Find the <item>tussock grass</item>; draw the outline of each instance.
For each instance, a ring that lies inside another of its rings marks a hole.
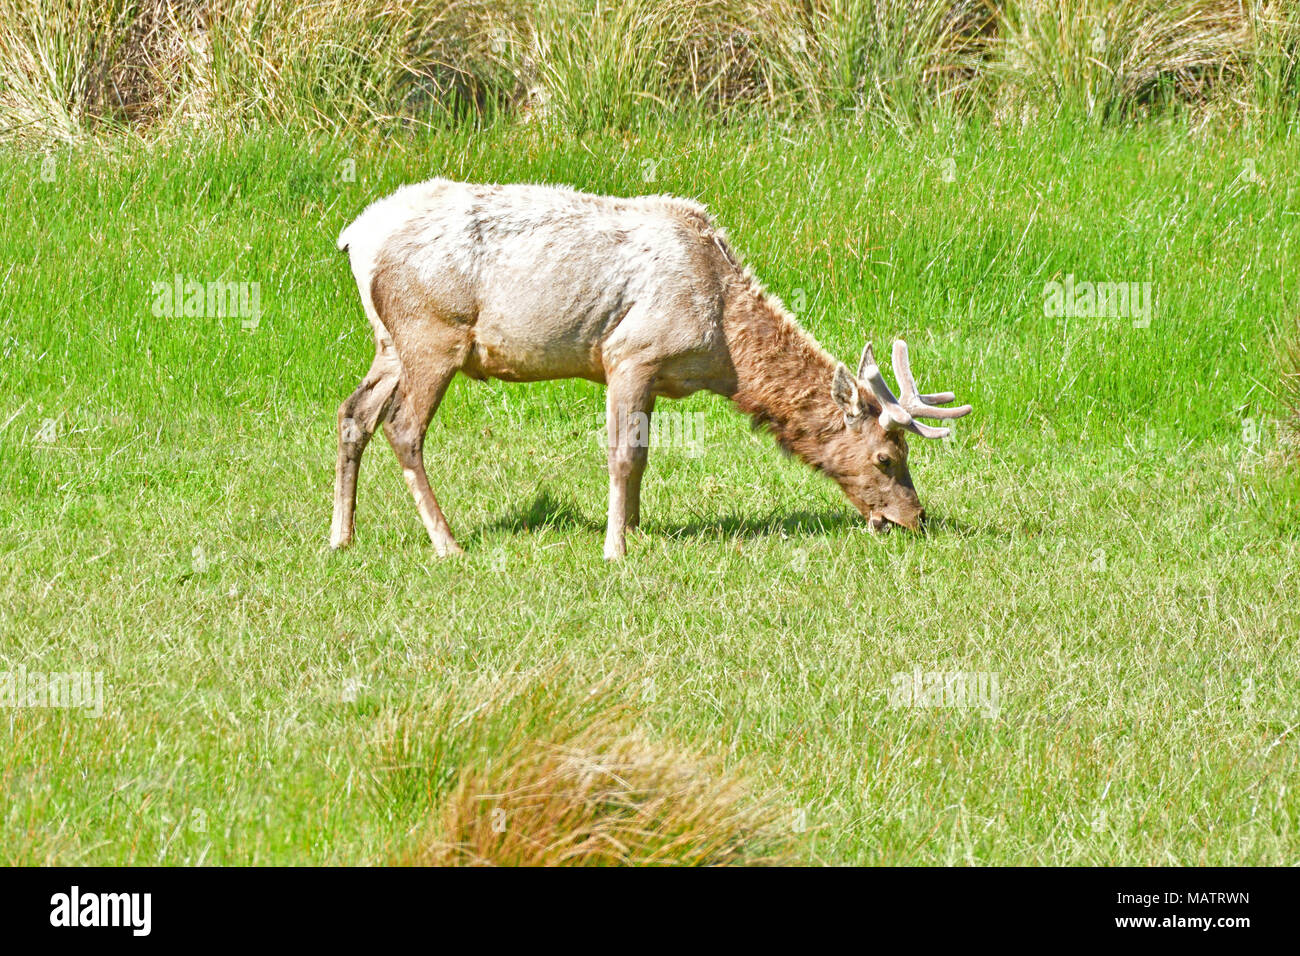
[[[994,71],[1022,109],[1057,110],[1104,118],[1129,117],[1162,101],[1204,101],[1212,95],[1239,95],[1248,78],[1254,52],[1248,10],[1237,0],[1026,0],[1006,5],[1000,21],[1000,57]]]
[[[1296,111],[1297,15],[1293,3],[1238,0],[832,0],[665,0],[545,0],[533,5],[510,0],[322,0],[304,5],[257,0],[0,0],[0,136],[62,142],[122,127],[154,133],[193,128],[351,130],[471,122],[502,116],[549,122],[567,130],[639,127],[671,116],[829,119],[853,114],[888,126],[950,114],[1010,116],[1062,112],[1115,121],[1174,104],[1287,124]]]
[[[98,125],[137,119],[146,122],[171,110],[160,95],[166,71],[179,86],[188,85],[180,74],[193,60],[176,40],[194,25],[191,17],[183,24],[173,18],[170,5],[163,0],[138,5],[130,0],[6,0],[0,7],[0,128],[6,135],[65,140],[76,138]]]
[[[981,57],[989,53],[997,24],[996,8],[976,0],[820,0],[809,5],[808,23],[809,53],[806,62],[796,60],[797,84],[811,93],[811,102],[819,112],[853,112],[885,116],[892,122],[914,120],[937,110],[952,111],[972,103],[965,94],[980,71]]]
[[[1253,67],[1250,71],[1253,95],[1249,97],[1258,125],[1289,127],[1296,120],[1295,104],[1300,101],[1300,4],[1285,2],[1251,3],[1249,25],[1252,35],[1250,47],[1254,52]]]
[[[630,706],[618,702],[619,689],[598,688],[599,701],[568,705],[554,684],[538,703],[542,721],[530,713],[517,723],[513,732],[461,773],[453,789],[439,802],[435,823],[396,862],[421,865],[508,865],[512,866],[597,865],[717,865],[777,862],[776,846],[791,839],[789,831],[777,838],[775,810],[756,799],[746,781],[734,771],[725,773],[716,757],[652,741],[632,727]]]
[[[120,126],[167,131],[219,127],[234,131],[257,126],[335,130],[400,121],[433,121],[488,108],[512,94],[516,79],[498,52],[498,32],[521,14],[491,0],[359,0],[285,4],[262,0],[214,0],[200,4],[175,0],[0,0],[0,128],[12,136],[70,140]]]

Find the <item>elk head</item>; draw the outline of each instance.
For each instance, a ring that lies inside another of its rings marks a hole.
[[[825,468],[875,530],[882,530],[892,523],[917,531],[924,513],[908,469],[906,431],[927,438],[945,438],[951,429],[920,423],[916,418],[957,419],[973,410],[969,405],[950,408],[935,407],[955,401],[953,392],[920,394],[911,371],[906,343],[900,339],[893,343],[893,369],[902,395],[896,397],[886,383],[868,342],[863,352],[856,378],[843,363],[837,365],[832,378],[832,397],[844,415],[846,428],[828,443]]]

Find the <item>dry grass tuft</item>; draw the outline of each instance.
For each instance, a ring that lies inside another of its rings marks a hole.
[[[724,772],[716,759],[652,741],[628,726],[626,710],[616,707],[593,712],[589,707],[569,711],[585,715],[581,722],[562,720],[547,733],[529,724],[488,761],[467,766],[440,805],[432,828],[396,862],[417,865],[585,866],[602,865],[676,865],[695,866],[775,863],[783,859],[770,803],[754,796],[741,775]]]
[[[198,5],[156,0],[0,0],[0,129],[13,137],[33,133],[42,138],[66,141],[78,138],[93,126],[105,124],[148,125],[174,109],[179,93],[194,83],[187,74],[195,58],[191,43],[201,35]]]
[[[1003,82],[1002,94],[1048,110],[1068,108],[1103,117],[1130,116],[1162,97],[1171,100],[1204,100],[1215,90],[1237,90],[1245,80],[1253,43],[1248,8],[1234,0],[1025,0],[1004,5],[999,29],[1001,52],[995,74]]]

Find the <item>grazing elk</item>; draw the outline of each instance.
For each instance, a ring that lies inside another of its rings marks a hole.
[[[701,205],[673,197],[612,198],[541,185],[477,185],[437,179],[403,188],[368,207],[338,238],[347,253],[377,348],[370,371],[338,411],[339,441],[331,545],[343,548],[352,538],[359,461],[374,430],[382,423],[438,555],[460,552],[426,478],[422,445],[429,422],[455,373],[517,382],[579,377],[607,385],[609,500],[604,556],[612,561],[625,555],[625,529],[638,523],[641,481],[647,458],[645,430],[622,427],[636,415],[646,422],[657,397],[677,398],[705,389],[724,395],[771,432],[784,448],[834,480],[876,530],[893,523],[915,530],[924,514],[908,470],[906,432],[937,439],[948,432],[915,419],[957,419],[971,407],[936,408],[955,399],[951,393],[919,395],[903,341],[894,342],[893,366],[902,394],[890,392],[868,343],[855,376],[824,351],[745,268]]]

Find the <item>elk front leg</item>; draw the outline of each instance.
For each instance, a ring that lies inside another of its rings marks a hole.
[[[605,560],[619,560],[626,555],[625,533],[630,519],[639,520],[639,498],[641,478],[647,461],[649,438],[649,417],[653,402],[651,387],[653,371],[638,367],[619,370],[608,378],[607,408],[608,462],[610,481],[609,503],[604,553]]]
[[[648,459],[648,446],[641,449],[641,454],[633,457],[632,469],[627,482],[626,507],[626,527],[631,530],[640,526],[640,495],[643,477]],[[655,402],[655,396],[651,393],[646,411],[647,442],[650,418],[653,414]]]

